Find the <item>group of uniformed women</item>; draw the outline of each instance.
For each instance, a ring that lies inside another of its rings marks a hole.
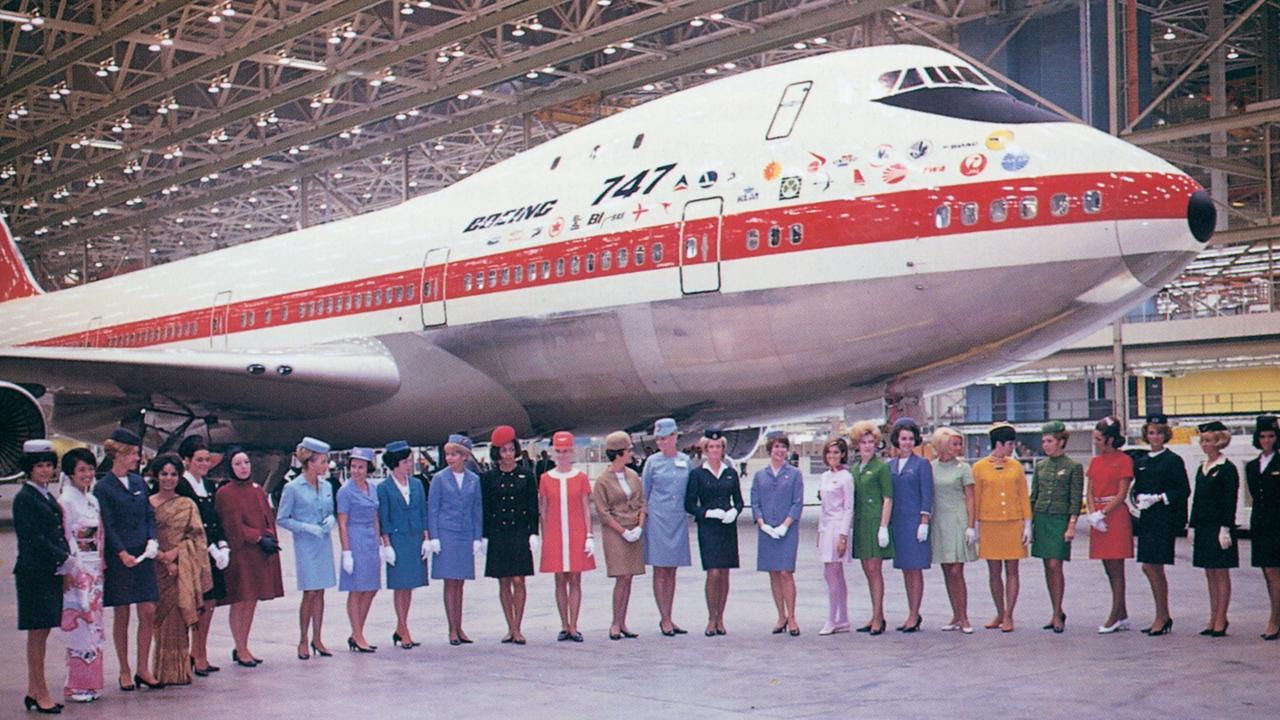
[[[489,439],[493,466],[481,477],[468,468],[473,442],[456,434],[443,447],[445,465],[426,485],[411,480],[412,450],[404,440],[388,443],[381,458],[389,477],[376,485],[369,480],[376,456],[366,447],[349,451],[349,480],[335,495],[327,481],[329,444],[307,437],[294,450],[300,469],[285,486],[276,514],[251,476],[249,455],[235,448],[224,455],[231,480],[215,488],[204,477],[216,460],[200,437],[185,438],[177,455],[161,455],[149,464],[154,491],[137,472],[142,439],[122,427],[103,443],[109,470],[94,483],[94,457],[87,449],[71,449],[60,461],[66,477],[59,502],[48,489],[59,461],[48,441],[27,442],[22,461],[29,480],[14,499],[19,630],[28,630],[28,709],[59,713],[43,676],[45,643],[51,627],[61,628],[67,649],[66,699],[95,700],[102,688],[102,607],[114,607],[113,631],[122,691],[178,685],[219,670],[207,657],[206,640],[215,606],[229,604],[234,663],[251,668],[263,662],[248,647],[256,603],[283,595],[276,524],[290,532],[300,591],[298,659],[332,655],[322,638],[325,589],[346,590],[351,652],[375,652],[364,631],[371,603],[384,582],[394,593],[396,647],[417,647],[407,621],[413,589],[443,579],[449,643],[472,643],[462,626],[463,587],[483,555],[486,576],[497,578],[507,630],[501,642],[524,645],[525,578],[538,570],[554,574],[561,641],[580,642],[581,573],[594,569],[600,549],[614,586],[609,639],[636,638],[626,622],[632,579],[651,566],[661,634],[686,634],[672,617],[677,569],[691,564],[688,517],[693,515],[706,582],[707,636],[724,635],[730,570],[739,567],[737,520],[746,505],[721,432],[709,429],[699,443],[705,459],[698,467],[676,447],[677,423],[664,417],[653,428],[658,449],[636,475],[629,434],[615,431],[604,440],[608,464],[593,484],[574,465],[574,436],[564,431],[552,436],[554,465],[538,477],[521,458],[514,428],[498,427]],[[1013,632],[1020,559],[1041,557],[1052,610],[1045,630],[1065,631],[1063,562],[1069,561],[1077,517],[1083,512],[1090,527],[1090,559],[1101,559],[1113,593],[1110,612],[1097,632],[1106,635],[1131,628],[1125,601],[1124,561],[1136,555],[1152,588],[1157,613],[1143,633],[1160,637],[1173,629],[1164,566],[1174,563],[1174,543],[1190,520],[1194,566],[1205,568],[1211,613],[1202,636],[1226,636],[1231,569],[1239,565],[1234,520],[1240,475],[1222,453],[1232,436],[1218,421],[1198,426],[1204,461],[1197,467],[1194,498],[1182,460],[1165,447],[1172,434],[1166,417],[1148,417],[1141,433],[1151,449],[1123,452],[1124,430],[1116,418],[1104,418],[1093,428],[1094,455],[1087,470],[1064,454],[1069,434],[1060,421],[1042,427],[1044,453],[1029,483],[1015,454],[1016,432],[1003,422],[990,428],[991,452],[971,467],[964,461],[964,437],[949,427],[932,432],[933,460],[916,453],[924,438],[917,423],[905,418],[891,425],[886,462],[880,427],[864,420],[824,446],[816,546],[829,592],[829,612],[820,636],[851,631],[843,563],[858,557],[867,580],[872,615],[857,631],[879,636],[885,631],[883,560],[903,571],[908,608],[900,633],[920,631],[925,569],[939,562],[953,613],[941,630],[971,633],[963,564],[986,559],[995,614],[985,628]],[[751,478],[750,501],[757,537],[757,570],[767,572],[778,616],[772,632],[797,636],[795,570],[804,497],[803,476],[788,460],[787,435],[771,431],[764,442],[769,462]],[[1258,417],[1252,443],[1261,453],[1244,467],[1253,502],[1253,565],[1263,569],[1272,607],[1262,638],[1280,639],[1280,460],[1276,459],[1277,420],[1268,415]],[[129,663],[129,623],[134,605],[138,614],[136,667]],[[593,536],[592,504],[600,521],[603,544]],[[334,568],[333,530],[340,540],[340,568]]]

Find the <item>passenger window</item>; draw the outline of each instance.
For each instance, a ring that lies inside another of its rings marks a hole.
[[[924,82],[916,68],[910,68],[905,71],[899,90],[905,90],[923,85]]]
[[[1037,198],[1033,196],[1026,196],[1021,199],[1019,206],[1019,213],[1021,218],[1025,220],[1035,219],[1037,213],[1038,205]]]
[[[644,141],[644,133],[639,133],[635,138],[633,142],[633,149],[639,149]]]
[[[556,277],[561,277],[564,275],[565,267],[565,261],[563,257],[561,257],[556,259],[556,266],[555,273]]]
[[[324,313],[327,315],[334,313],[334,299],[335,298],[331,297],[326,298],[325,309]]]
[[[585,257],[585,270],[588,274],[594,272],[595,268],[595,253],[588,253]]]
[[[781,227],[776,225],[769,227],[769,231],[768,246],[774,248],[779,247],[781,242]]]
[[[298,310],[299,319],[306,319],[307,315],[307,307],[305,303],[299,305]]]
[[[698,254],[698,241],[696,237],[690,236],[685,238],[685,257],[688,259],[696,258]]]
[[[977,223],[979,214],[977,202],[967,202],[962,207],[962,213],[961,220],[964,225],[973,225]]]
[[[364,303],[365,307],[372,307],[372,292],[367,290],[364,294]]]
[[[600,263],[601,271],[608,271],[611,269],[612,259],[612,253],[609,249],[601,252]]]
[[[1090,190],[1083,193],[1082,202],[1083,210],[1087,213],[1092,214],[1100,212],[1102,199],[1100,191],[1096,190]]]
[[[623,269],[627,267],[628,263],[628,249],[624,247],[617,250],[617,265],[619,269]]]
[[[663,243],[655,243],[652,247],[652,259],[655,264],[660,263],[663,257]]]
[[[934,213],[934,217],[935,227],[939,229],[944,229],[950,226],[951,219],[951,212],[949,204],[943,204],[935,208]]]
[[[789,229],[789,240],[792,245],[799,245],[803,240],[803,226],[800,224],[792,224]]]
[[[1007,208],[1005,199],[996,199],[990,203],[989,214],[990,220],[997,223],[1004,222],[1007,217]]]
[[[578,255],[571,256],[570,265],[570,275],[578,275],[580,270],[580,259]]]
[[[497,287],[497,268],[493,268],[488,271],[488,285],[491,289]]]
[[[550,262],[545,260],[541,264],[541,277],[545,280],[551,278],[550,267]]]
[[[1066,215],[1069,209],[1069,198],[1067,194],[1063,193],[1052,195],[1050,202],[1050,211],[1053,216],[1061,216]]]
[[[521,284],[523,280],[523,271],[524,269],[522,265],[515,265],[513,269],[513,282],[516,284]]]
[[[404,299],[404,292],[402,286],[397,286],[395,289],[395,302],[398,304],[402,303]]]
[[[406,300],[410,302],[414,300],[414,296],[416,285],[414,284],[410,284],[405,286],[405,296]]]
[[[501,272],[501,286],[507,286],[510,282],[510,267],[504,267]]]
[[[634,254],[635,264],[637,267],[644,264],[646,258],[645,247],[642,243],[635,247]]]
[[[480,290],[484,289],[485,285],[485,274],[483,270],[475,272],[475,286],[476,290]]]
[[[362,301],[363,299],[361,294],[357,293],[355,296],[354,308],[359,311],[362,307],[363,303]],[[269,321],[269,315],[268,317],[268,323]]]
[[[383,303],[383,297],[381,288],[374,291],[374,297],[375,305],[380,307]]]
[[[746,249],[750,251],[754,251],[758,249],[760,242],[760,234],[758,229],[749,229],[746,234]]]
[[[538,276],[537,269],[537,263],[529,263],[527,273],[528,278],[530,282],[536,281]]]
[[[555,170],[559,165],[561,160],[560,156],[556,156],[550,166],[550,170]]]

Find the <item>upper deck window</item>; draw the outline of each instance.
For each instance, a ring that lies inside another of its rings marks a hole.
[[[803,81],[788,85],[783,93],[766,134],[766,140],[771,140],[785,138],[790,135],[812,87],[812,81]]]

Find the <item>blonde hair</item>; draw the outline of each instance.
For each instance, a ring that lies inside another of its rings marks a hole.
[[[708,445],[714,442],[722,443],[722,448],[727,451],[727,439],[722,436],[716,439],[712,439],[704,436],[698,439],[697,445],[704,453]]]
[[[864,435],[871,434],[877,443],[881,443],[881,430],[876,422],[869,420],[863,420],[854,423],[849,432],[850,437],[856,445]]]
[[[465,457],[472,455],[471,449],[459,443],[445,443],[442,453],[456,452],[461,454]]]
[[[1232,436],[1229,430],[1219,430],[1217,431],[1207,431],[1200,433],[1201,436],[1210,438],[1216,447],[1220,450],[1225,449],[1231,442]]]
[[[103,442],[104,455],[110,461],[114,461],[115,457],[119,454],[128,452],[132,448],[137,448],[137,446],[124,443],[112,439],[108,439]]]
[[[930,444],[936,452],[941,453],[948,445],[952,438],[961,438],[963,442],[963,435],[958,431],[948,426],[940,426],[933,431],[930,437]]]

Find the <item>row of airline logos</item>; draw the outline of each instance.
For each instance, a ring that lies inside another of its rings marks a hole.
[[[1020,172],[1030,163],[1030,155],[1014,142],[1013,131],[1002,129],[990,133],[983,141],[945,144],[937,147],[929,139],[921,139],[909,145],[905,152],[909,165],[892,145],[880,144],[863,160],[858,152],[840,154],[833,158],[811,151],[804,173],[784,175],[784,166],[778,161],[769,161],[761,171],[764,183],[778,182],[778,201],[800,199],[806,184],[822,194],[836,184],[833,174],[854,186],[866,186],[868,176],[890,186],[901,183],[912,173],[931,176],[944,174],[949,168],[942,154],[966,153],[954,166],[964,177],[976,177],[987,171],[991,161],[998,157],[1000,166],[1005,172]],[[672,192],[685,192],[695,186],[703,191],[738,181],[737,173],[730,171],[723,176],[715,169],[698,173],[676,172],[677,162],[606,178],[587,212],[552,218],[546,225],[508,232],[504,238],[510,242],[547,237],[552,238],[587,227],[597,229],[622,223],[637,225],[654,217],[671,217],[673,202],[645,200],[668,177],[674,177]],[[463,232],[494,228],[548,216],[558,206],[558,198],[473,218]],[[736,194],[736,203],[749,203],[760,200],[761,190],[749,184]],[[623,200],[629,201],[634,195],[637,200],[635,208],[623,211],[595,210],[597,206]],[[490,236],[487,244],[497,244],[505,236]],[[647,213],[660,211],[660,215],[646,217]]]

